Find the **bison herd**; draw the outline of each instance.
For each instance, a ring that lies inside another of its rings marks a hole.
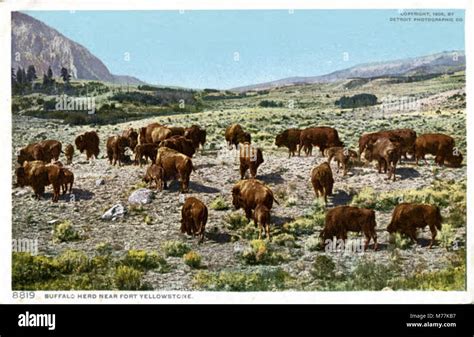
[[[418,162],[422,158],[426,163],[425,154],[432,154],[435,158],[435,163],[441,166],[460,167],[464,157],[456,150],[454,138],[443,134],[424,134],[419,136],[411,129],[387,130],[364,134],[360,137],[357,152],[345,147],[336,129],[326,126],[286,130],[276,136],[275,146],[288,148],[290,158],[303,150],[306,156],[311,156],[314,145],[327,157],[327,161],[313,168],[310,174],[311,181],[316,197],[323,196],[325,203],[333,190],[334,180],[330,163],[334,159],[345,177],[352,162],[364,158],[367,162],[376,161],[379,173],[387,173],[387,179],[395,180],[397,163],[403,158],[407,160],[409,155]],[[111,165],[121,165],[133,161],[126,154],[127,148],[134,152],[134,165],[151,164],[146,169],[143,180],[160,191],[167,188],[167,181],[178,180],[183,194],[189,190],[190,177],[195,168],[191,158],[206,141],[206,131],[197,125],[186,128],[152,123],[135,131],[132,127],[121,134],[110,136],[106,142],[107,157]],[[265,229],[266,238],[270,238],[270,213],[274,202],[278,203],[270,188],[256,178],[259,165],[264,162],[262,150],[251,145],[251,135],[238,124],[232,124],[225,131],[226,144],[240,150],[240,180],[232,188],[232,202],[235,209],[243,209],[248,220],[253,219],[261,237]],[[60,154],[64,153],[68,165],[72,163],[75,148],[69,143],[62,152],[62,143],[56,140],[46,140],[28,145],[18,151],[16,174],[18,186],[31,186],[36,197],[40,198],[49,184],[53,187],[53,203],[58,201],[61,190],[71,193],[75,175],[59,161]],[[362,232],[366,238],[365,249],[373,239],[375,251],[377,247],[375,212],[369,209],[346,206],[337,206],[327,211],[324,228],[319,235],[323,241],[334,238],[346,240],[348,232]],[[437,230],[441,229],[441,216],[438,207],[425,204],[399,204],[393,211],[392,219],[386,231],[403,233],[416,241],[416,229],[428,226],[432,233],[431,247],[436,236]],[[199,242],[203,242],[208,213],[206,205],[197,198],[190,197],[185,200],[182,210],[181,232],[199,237]],[[96,131],[88,131],[76,137],[75,144],[80,153],[85,153],[88,160],[99,155],[99,137]],[[244,179],[248,170],[251,179]]]

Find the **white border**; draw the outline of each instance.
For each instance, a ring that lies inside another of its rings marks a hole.
[[[160,303],[257,303],[348,304],[369,303],[392,304],[422,304],[474,303],[473,254],[474,231],[472,221],[474,217],[473,208],[469,205],[474,205],[472,173],[474,165],[473,152],[470,146],[473,141],[473,131],[468,128],[473,124],[472,108],[473,86],[473,71],[470,57],[473,51],[472,38],[473,27],[472,2],[468,0],[457,1],[443,0],[389,0],[385,1],[375,0],[323,0],[310,2],[303,0],[275,0],[271,1],[257,0],[224,1],[220,0],[207,0],[203,1],[189,0],[168,1],[152,0],[110,0],[104,1],[88,0],[10,1],[0,3],[0,95],[0,169],[1,175],[0,188],[0,266],[2,273],[0,280],[0,303]],[[10,102],[11,98],[10,75],[11,38],[10,11],[33,10],[197,10],[267,9],[402,9],[434,9],[438,8],[455,9],[465,9],[466,62],[467,124],[468,161],[467,172],[468,180],[467,211],[468,215],[467,244],[467,291],[461,292],[422,291],[336,292],[246,292],[133,292],[133,294],[192,294],[190,300],[83,300],[77,299],[77,294],[103,294],[126,293],[109,291],[101,292],[37,292],[34,300],[15,301],[11,297],[11,150],[11,115]],[[73,294],[76,299],[43,300],[45,294]]]

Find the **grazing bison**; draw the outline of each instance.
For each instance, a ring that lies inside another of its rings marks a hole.
[[[62,152],[62,145],[59,141],[53,140],[45,140],[40,142],[27,145],[27,146],[19,150],[18,155],[17,162],[21,165],[26,161],[33,161],[38,160],[46,162],[50,162],[52,160],[58,160],[61,152]]]
[[[241,179],[244,179],[247,170],[250,170],[250,175],[253,180],[256,176],[258,167],[264,162],[262,151],[260,148],[257,148],[246,142],[246,143],[241,144],[240,149],[240,169]]]
[[[338,174],[341,166],[343,170],[343,176],[346,176],[350,163],[350,161],[358,158],[358,154],[354,151],[346,148],[340,147],[330,147],[324,151],[324,155],[328,157],[327,161],[330,165],[333,158],[337,164],[337,172]]]
[[[134,159],[135,165],[140,165],[141,168],[143,162],[142,159],[145,158],[145,163],[148,163],[148,159],[151,159],[152,162],[155,162],[158,148],[158,144],[150,143],[140,143],[142,144],[138,144],[135,148],[135,161]]]
[[[236,149],[238,148],[238,144],[246,142],[251,143],[251,137],[250,133],[244,131],[242,127],[238,124],[233,124],[228,127],[227,128],[225,132],[225,138],[228,145],[230,147],[234,144]]]
[[[155,188],[161,191],[163,190],[164,182],[164,169],[156,164],[152,163],[147,169],[144,177],[143,180],[144,181],[149,184],[150,188],[151,187],[153,182],[155,182]]]
[[[393,130],[388,130],[365,134],[362,135],[359,139],[359,158],[369,142],[374,142],[380,138],[387,138],[393,141],[400,143],[400,147],[401,155],[407,160],[407,153],[414,153],[415,142],[417,137],[417,135],[415,131],[411,129],[397,129]]]
[[[134,128],[128,128],[130,129],[126,130],[122,133],[122,137],[126,138],[127,140],[127,145],[133,152],[138,142],[138,132],[133,129]]]
[[[167,147],[175,150],[186,155],[191,158],[195,153],[195,148],[191,140],[188,139],[183,136],[174,136],[172,137],[164,140],[160,143],[159,147]]]
[[[374,242],[374,250],[377,250],[377,237],[375,229],[376,225],[375,212],[370,209],[347,206],[338,206],[331,209],[326,213],[324,229],[320,232],[320,237],[323,241],[323,244],[327,239],[331,240],[335,237],[346,241],[347,237],[347,232],[362,232],[366,239],[364,249],[366,251],[372,238]]]
[[[106,146],[107,150],[107,154],[110,164],[115,165],[118,161],[120,167],[125,161],[125,149],[128,145],[128,141],[126,137],[115,135],[117,136],[112,136],[108,138]]]
[[[167,189],[167,180],[175,179],[180,181],[180,191],[184,193],[189,190],[189,184],[191,172],[194,171],[192,160],[187,156],[172,149],[166,147],[158,148],[158,152],[156,160],[156,164],[160,166],[164,169],[164,188]]]
[[[297,148],[300,142],[300,138],[301,130],[299,129],[294,128],[292,129],[288,129],[277,135],[275,141],[275,145],[278,147],[287,147],[289,150],[289,157],[294,156],[297,150]]]
[[[43,196],[45,190],[45,186],[52,185],[53,187],[53,194],[52,201],[57,202],[60,194],[61,182],[64,180],[63,173],[58,165],[50,164],[46,164],[41,161],[25,161],[22,166],[16,169],[17,185],[21,187],[28,186],[32,186],[36,198],[39,199]]]
[[[72,193],[72,189],[74,181],[74,176],[73,172],[66,168],[62,167],[60,169],[62,172],[61,179],[60,183],[62,187],[63,193],[64,195],[69,189],[69,193]]]
[[[252,211],[259,205],[264,205],[270,210],[273,205],[274,200],[278,205],[278,203],[274,197],[272,190],[263,183],[255,179],[250,180],[242,180],[236,183],[232,189],[233,205],[237,210],[243,208],[245,212],[247,219],[250,221],[252,217]]]
[[[67,161],[66,162],[67,166],[68,165],[72,164],[72,160],[74,155],[74,149],[73,145],[69,144],[67,144],[64,151],[65,156]]]
[[[155,128],[163,126],[161,124],[157,123],[152,123],[144,127],[140,128],[139,131],[139,143],[141,144],[148,143],[152,143],[152,133]]]
[[[430,154],[434,155],[436,164],[441,166],[446,163],[455,167],[459,167],[462,161],[462,157],[455,147],[455,142],[453,138],[447,135],[441,134],[424,134],[416,138],[415,147],[415,152],[416,164],[418,165],[419,160],[422,159],[427,163],[425,157],[426,154]]]
[[[87,159],[88,161],[93,155],[97,159],[99,152],[99,137],[95,131],[90,131],[82,134],[76,137],[75,142],[76,147],[82,154],[85,150]]]
[[[336,129],[329,127],[310,127],[312,128],[307,128],[301,131],[300,136],[300,140],[298,152],[298,155],[300,155],[301,149],[304,148],[307,155],[312,155],[312,150],[313,146],[318,146],[322,155],[325,149],[329,147],[339,146],[340,147],[345,145],[340,141],[338,133]]]
[[[157,126],[159,127],[155,127],[151,133],[151,142],[159,144],[162,141],[166,139],[171,137],[172,133],[171,129],[167,128],[169,127],[161,126]]]
[[[327,196],[332,194],[333,187],[334,181],[332,173],[330,166],[326,161],[318,166],[314,167],[311,172],[311,182],[315,192],[317,199],[320,193],[323,198],[327,205]]]
[[[193,125],[190,127],[185,129],[185,131],[184,135],[186,138],[191,140],[195,149],[197,149],[201,146],[205,146],[204,145],[206,141],[206,130],[202,129],[198,126],[197,125]]]
[[[442,226],[441,224],[442,218],[439,208],[436,206],[427,204],[423,204],[401,203],[394,208],[392,215],[392,219],[386,230],[391,234],[397,232],[407,235],[416,243],[416,234],[417,228],[424,228],[429,225],[432,236],[429,247],[431,248],[436,238],[437,230],[441,230]]]
[[[262,234],[263,228],[265,228],[265,232],[268,240],[270,240],[270,231],[269,227],[271,218],[270,211],[265,205],[261,204],[260,204],[256,206],[254,213],[254,221],[255,225],[258,225],[259,230],[259,234],[258,239],[262,239]]]
[[[391,141],[390,139],[384,137],[382,138],[378,138],[375,142],[371,141],[366,145],[365,152],[365,159],[369,162],[376,160],[378,163],[378,173],[382,173],[383,168],[384,173],[388,173],[387,179],[389,180],[393,177],[394,182],[396,178],[396,167],[397,163],[400,158],[400,147],[399,143]]]
[[[204,241],[205,227],[207,222],[208,216],[208,210],[205,204],[198,199],[193,197],[188,197],[185,201],[181,212],[182,216],[180,229],[182,233],[187,233],[188,235],[199,236],[199,243],[202,243]]]

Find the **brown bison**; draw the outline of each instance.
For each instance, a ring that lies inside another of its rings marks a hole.
[[[441,230],[442,226],[442,217],[439,208],[436,206],[427,204],[423,204],[401,203],[394,208],[392,215],[392,219],[386,230],[390,233],[398,232],[407,235],[416,243],[416,234],[417,228],[424,228],[429,225],[432,236],[429,247],[431,248],[436,238],[437,230]]]
[[[247,143],[240,144],[240,169],[241,179],[244,179],[247,170],[250,170],[250,175],[253,180],[256,176],[258,167],[264,162],[262,151],[260,148],[257,148],[246,142]]]
[[[76,147],[82,154],[85,150],[87,159],[88,161],[93,155],[97,159],[99,152],[99,137],[95,131],[90,131],[82,134],[76,137],[75,142]]]
[[[247,219],[250,221],[252,217],[252,211],[259,205],[264,205],[270,210],[273,205],[273,200],[278,204],[277,200],[274,197],[272,190],[263,183],[255,179],[250,180],[242,180],[236,183],[232,189],[233,205],[237,210],[243,208],[245,212]]]
[[[347,232],[362,232],[366,239],[364,249],[366,251],[372,238],[374,242],[374,250],[377,250],[377,237],[375,229],[376,225],[375,212],[370,209],[347,206],[338,206],[331,209],[326,213],[324,229],[320,232],[320,237],[324,243],[328,240],[332,240],[334,236],[335,238],[347,241]]]
[[[336,129],[329,127],[310,127],[312,128],[307,128],[301,131],[300,136],[300,140],[298,152],[298,155],[300,155],[301,149],[304,148],[307,155],[312,155],[312,150],[313,146],[318,146],[322,155],[325,149],[329,147],[339,146],[340,147],[345,145],[340,141],[338,133]]]
[[[155,186],[157,190],[161,191],[163,190],[164,182],[164,169],[156,164],[152,163],[147,169],[144,177],[143,180],[144,181],[149,184],[150,188],[151,187],[153,182],[154,182],[156,186]]]
[[[139,143],[141,144],[148,143],[152,143],[152,133],[155,128],[163,126],[161,124],[157,123],[152,123],[144,127],[140,128],[139,131]]]
[[[64,195],[69,189],[69,193],[72,193],[72,189],[74,181],[74,176],[73,172],[66,168],[62,167],[60,169],[62,172],[60,183],[62,187],[63,193]]]
[[[187,233],[188,235],[199,236],[199,243],[202,243],[204,241],[205,227],[207,222],[208,216],[208,210],[205,204],[196,198],[192,197],[188,197],[185,201],[181,212],[182,216],[180,229],[182,233]]]
[[[441,165],[447,164],[453,167],[460,167],[463,157],[455,147],[455,142],[453,138],[447,135],[441,134],[424,134],[416,138],[415,147],[415,152],[416,164],[418,165],[419,160],[422,159],[427,163],[425,157],[426,154],[430,154],[434,155],[436,164]]]
[[[197,149],[201,146],[205,146],[204,145],[206,141],[206,130],[202,129],[198,126],[197,125],[193,125],[190,127],[185,129],[185,131],[184,135],[186,138],[191,140],[195,149]]]
[[[33,161],[38,160],[46,162],[50,162],[52,160],[58,160],[61,152],[62,152],[62,145],[59,141],[53,140],[45,140],[37,143],[30,144],[23,148],[19,150],[18,155],[17,162],[21,165],[26,161]]]
[[[122,136],[123,137],[127,139],[127,147],[129,147],[133,152],[138,142],[138,132],[133,129],[134,128],[130,128],[127,130],[123,131]]]
[[[158,144],[150,143],[140,143],[142,144],[138,144],[135,148],[135,161],[134,159],[135,165],[140,165],[141,168],[143,162],[142,159],[145,158],[145,163],[148,163],[148,159],[151,159],[152,162],[155,162],[158,148]]]
[[[358,159],[358,154],[354,151],[346,148],[340,147],[331,147],[325,150],[324,155],[329,158],[327,161],[330,165],[333,158],[337,164],[337,172],[338,174],[341,166],[343,170],[343,176],[346,176],[351,160]]]
[[[72,164],[72,160],[74,155],[74,149],[73,145],[69,144],[67,144],[64,151],[65,156],[67,161],[66,162],[67,166],[68,165]]]
[[[181,127],[174,126],[170,126],[168,127],[171,131],[170,137],[177,136],[184,136],[185,130],[185,128]]]
[[[326,161],[318,166],[314,167],[311,172],[311,182],[317,198],[319,198],[319,193],[323,197],[326,204],[327,204],[327,196],[332,194],[333,187],[334,183],[332,172],[330,166]]]
[[[387,138],[393,141],[400,143],[400,147],[401,155],[407,160],[407,153],[413,154],[417,135],[415,131],[411,129],[397,129],[393,130],[388,130],[365,134],[362,135],[359,139],[359,158],[369,142],[374,142],[380,138]]]
[[[165,147],[158,149],[158,152],[156,160],[156,164],[160,166],[164,169],[164,188],[167,189],[167,180],[175,179],[180,181],[180,191],[184,193],[189,190],[189,184],[191,172],[194,171],[192,160],[187,156],[172,149]]]
[[[371,141],[366,145],[365,152],[365,159],[369,162],[376,160],[378,163],[378,173],[382,173],[383,168],[384,173],[388,173],[387,179],[389,180],[393,177],[394,182],[396,178],[396,165],[400,158],[400,147],[399,143],[391,141],[390,139],[384,137],[382,138],[378,138],[375,142]]]
[[[172,133],[171,129],[167,127],[163,126],[159,126],[155,128],[154,128],[151,134],[151,142],[159,144],[162,141],[166,139],[171,137]]]
[[[298,146],[300,142],[300,138],[301,130],[299,129],[294,128],[292,129],[288,129],[277,135],[275,141],[275,145],[278,147],[287,147],[289,151],[289,157],[294,156],[297,150]]]
[[[43,196],[45,190],[45,186],[52,185],[53,187],[53,194],[52,201],[57,202],[60,194],[61,182],[64,181],[63,172],[58,165],[50,164],[46,164],[41,161],[25,161],[22,166],[16,169],[17,185],[21,187],[28,186],[32,186],[36,198],[39,199]]]
[[[112,136],[108,138],[106,146],[107,150],[107,156],[109,160],[110,164],[115,165],[118,161],[120,167],[125,161],[125,149],[128,145],[128,141],[126,137],[115,135],[117,136]]]
[[[228,145],[230,147],[234,144],[236,149],[238,148],[238,144],[246,142],[251,143],[251,137],[250,133],[244,131],[242,127],[238,124],[233,124],[228,127],[227,128],[225,132],[225,138]]]
[[[188,139],[183,136],[174,136],[172,137],[164,140],[160,143],[159,147],[167,147],[175,150],[186,155],[191,158],[195,153],[195,148],[191,140]]]
[[[254,221],[255,225],[258,225],[259,230],[259,234],[258,239],[262,239],[262,234],[263,228],[265,228],[265,232],[268,240],[270,240],[270,231],[269,227],[271,219],[270,211],[265,205],[261,204],[260,204],[256,206],[254,213]]]

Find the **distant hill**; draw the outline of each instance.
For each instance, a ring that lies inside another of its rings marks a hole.
[[[431,55],[405,59],[400,60],[363,64],[337,71],[325,75],[306,77],[291,77],[264,83],[239,87],[230,90],[239,92],[251,90],[263,90],[275,87],[287,86],[299,84],[325,83],[354,78],[370,78],[390,76],[404,76],[425,75],[450,72],[465,70],[465,55],[464,51],[453,51],[449,52],[443,52]]]
[[[96,80],[119,84],[146,84],[135,77],[111,74],[105,64],[98,58],[91,53],[83,46],[67,38],[56,30],[41,22],[25,14],[18,12],[12,12],[12,47],[11,51],[12,65],[15,69],[19,67],[25,68],[34,64],[38,77],[46,73],[50,65],[54,75],[59,76],[61,67],[66,67],[70,72],[73,78],[87,80]]]

